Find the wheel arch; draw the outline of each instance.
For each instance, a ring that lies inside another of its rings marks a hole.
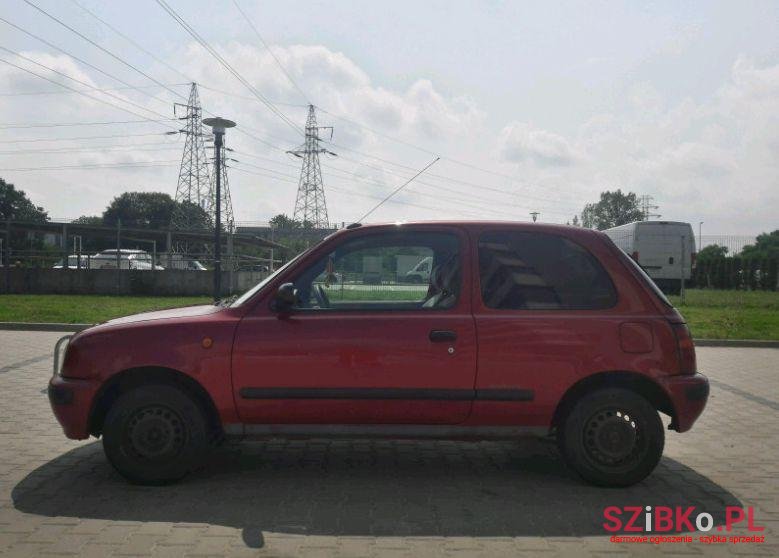
[[[606,388],[621,388],[630,390],[646,398],[655,409],[672,418],[672,425],[676,420],[674,406],[669,396],[657,382],[643,374],[625,371],[605,371],[585,377],[574,384],[564,393],[555,410],[550,427],[554,431],[564,420],[577,401],[587,394],[597,389]]]
[[[102,432],[104,421],[109,410],[118,397],[134,388],[146,385],[159,384],[176,387],[194,399],[204,412],[215,439],[221,438],[223,434],[222,426],[219,414],[212,398],[206,389],[195,379],[190,376],[172,368],[153,366],[146,366],[127,369],[113,375],[103,384],[95,397],[90,410],[88,425],[89,433],[98,437]]]

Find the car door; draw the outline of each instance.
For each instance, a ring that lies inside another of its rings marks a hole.
[[[475,324],[470,309],[470,282],[467,234],[458,228],[439,227],[422,229],[395,227],[350,231],[316,251],[288,273],[281,281],[295,283],[300,301],[288,312],[278,313],[263,303],[241,320],[234,342],[233,385],[239,417],[246,423],[341,424],[458,424],[467,418],[473,401],[476,366]],[[408,267],[397,266],[399,261],[409,262],[409,255],[432,259],[434,271],[428,283],[412,283],[407,277]]]
[[[632,315],[631,308],[617,306],[616,290],[610,276],[594,255],[594,249],[602,256],[606,254],[606,248],[592,243],[585,246],[554,231],[515,227],[508,229],[487,229],[477,233],[478,269],[473,306],[479,342],[477,393],[492,393],[498,388],[503,391],[503,400],[479,398],[472,409],[472,420],[495,424],[521,424],[527,426],[547,427],[564,389],[589,374],[614,369],[623,362],[612,358],[620,324]]]

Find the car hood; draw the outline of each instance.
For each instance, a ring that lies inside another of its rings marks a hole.
[[[104,326],[123,325],[147,321],[168,319],[189,318],[207,315],[219,312],[225,308],[210,304],[208,305],[201,305],[184,307],[141,313],[123,317],[112,319],[102,323],[97,327]]]

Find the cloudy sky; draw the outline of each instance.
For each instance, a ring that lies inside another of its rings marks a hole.
[[[184,102],[191,80],[198,81],[205,110],[237,120],[240,130],[229,131],[228,143],[234,150],[230,184],[237,221],[262,221],[293,210],[300,162],[284,152],[299,145],[308,101],[318,106],[319,124],[335,127],[329,149],[339,155],[321,159],[331,222],[353,221],[438,155],[442,158],[426,174],[373,214],[370,221],[489,218],[528,220],[530,211],[539,211],[541,221],[566,222],[602,190],[620,188],[653,197],[664,219],[704,223],[704,234],[754,234],[779,227],[779,6],[778,2],[668,2],[334,1],[238,1],[271,50],[266,49],[231,1],[167,0],[168,4],[264,98],[299,127],[295,130],[224,69],[153,0],[99,2],[95,0],[30,0],[94,43],[90,43],[22,0],[3,0],[0,9],[0,135],[0,176],[21,188],[58,219],[100,213],[115,195],[127,190],[175,192],[183,137],[164,134],[173,128],[173,102]]]

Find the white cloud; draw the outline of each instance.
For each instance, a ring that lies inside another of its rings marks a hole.
[[[666,218],[707,221],[714,230],[731,233],[754,232],[776,226],[779,187],[779,65],[762,65],[743,57],[734,62],[729,80],[703,100],[666,98],[652,83],[641,82],[625,88],[626,105],[588,118],[573,132],[564,133],[516,119],[498,124],[488,118],[488,110],[471,99],[446,94],[429,79],[416,79],[394,90],[376,82],[348,56],[319,45],[273,46],[274,52],[297,83],[325,111],[318,111],[319,124],[335,126],[335,143],[418,170],[431,159],[429,154],[385,138],[389,135],[446,156],[425,177],[404,192],[402,199],[434,209],[386,204],[375,218],[527,217],[528,210],[541,210],[543,220],[565,221],[606,188],[620,188],[654,196]],[[232,95],[201,89],[204,106],[211,112],[234,118],[240,127],[282,148],[275,150],[232,130],[227,144],[247,154],[271,160],[234,157],[282,173],[290,182],[234,172],[230,180],[238,220],[262,220],[280,212],[292,212],[299,161],[284,154],[284,150],[296,147],[303,139],[259,102],[198,46],[190,43],[170,59],[188,76]],[[174,162],[170,167],[102,169],[53,173],[2,173],[58,217],[101,212],[112,197],[130,188],[174,192],[178,167]],[[347,192],[381,197],[413,172],[334,146],[341,158],[322,159],[331,218],[338,221],[357,217],[374,202]],[[302,128],[306,114],[305,101],[265,50],[236,41],[215,46],[251,84]],[[1,122],[67,122],[133,119],[137,118],[79,95],[4,97],[0,107]],[[61,154],[4,156],[0,168],[86,163],[97,164],[179,159],[180,151],[151,148],[147,151],[110,150]],[[83,147],[93,145],[128,146],[160,141],[180,147],[172,137],[131,137],[134,132],[163,132],[158,124],[125,126],[128,137],[94,142],[23,144],[27,148]],[[97,87],[114,87],[118,84],[90,74],[68,57],[32,52],[25,55]],[[56,86],[0,65],[0,77],[5,91],[56,90]],[[159,101],[135,92],[118,91],[114,94],[172,116],[173,95],[152,89]],[[80,128],[25,130],[14,137],[111,135],[115,128]],[[452,158],[468,161],[499,174],[493,176],[452,162]],[[375,133],[332,116],[341,114],[380,133]],[[162,68],[150,68],[153,75],[165,75]]]
[[[521,163],[529,161],[540,167],[566,167],[575,163],[578,156],[569,141],[564,137],[545,130],[535,128],[527,123],[514,122],[504,127],[500,135],[500,141],[502,145],[502,154],[505,160],[516,163]]]

